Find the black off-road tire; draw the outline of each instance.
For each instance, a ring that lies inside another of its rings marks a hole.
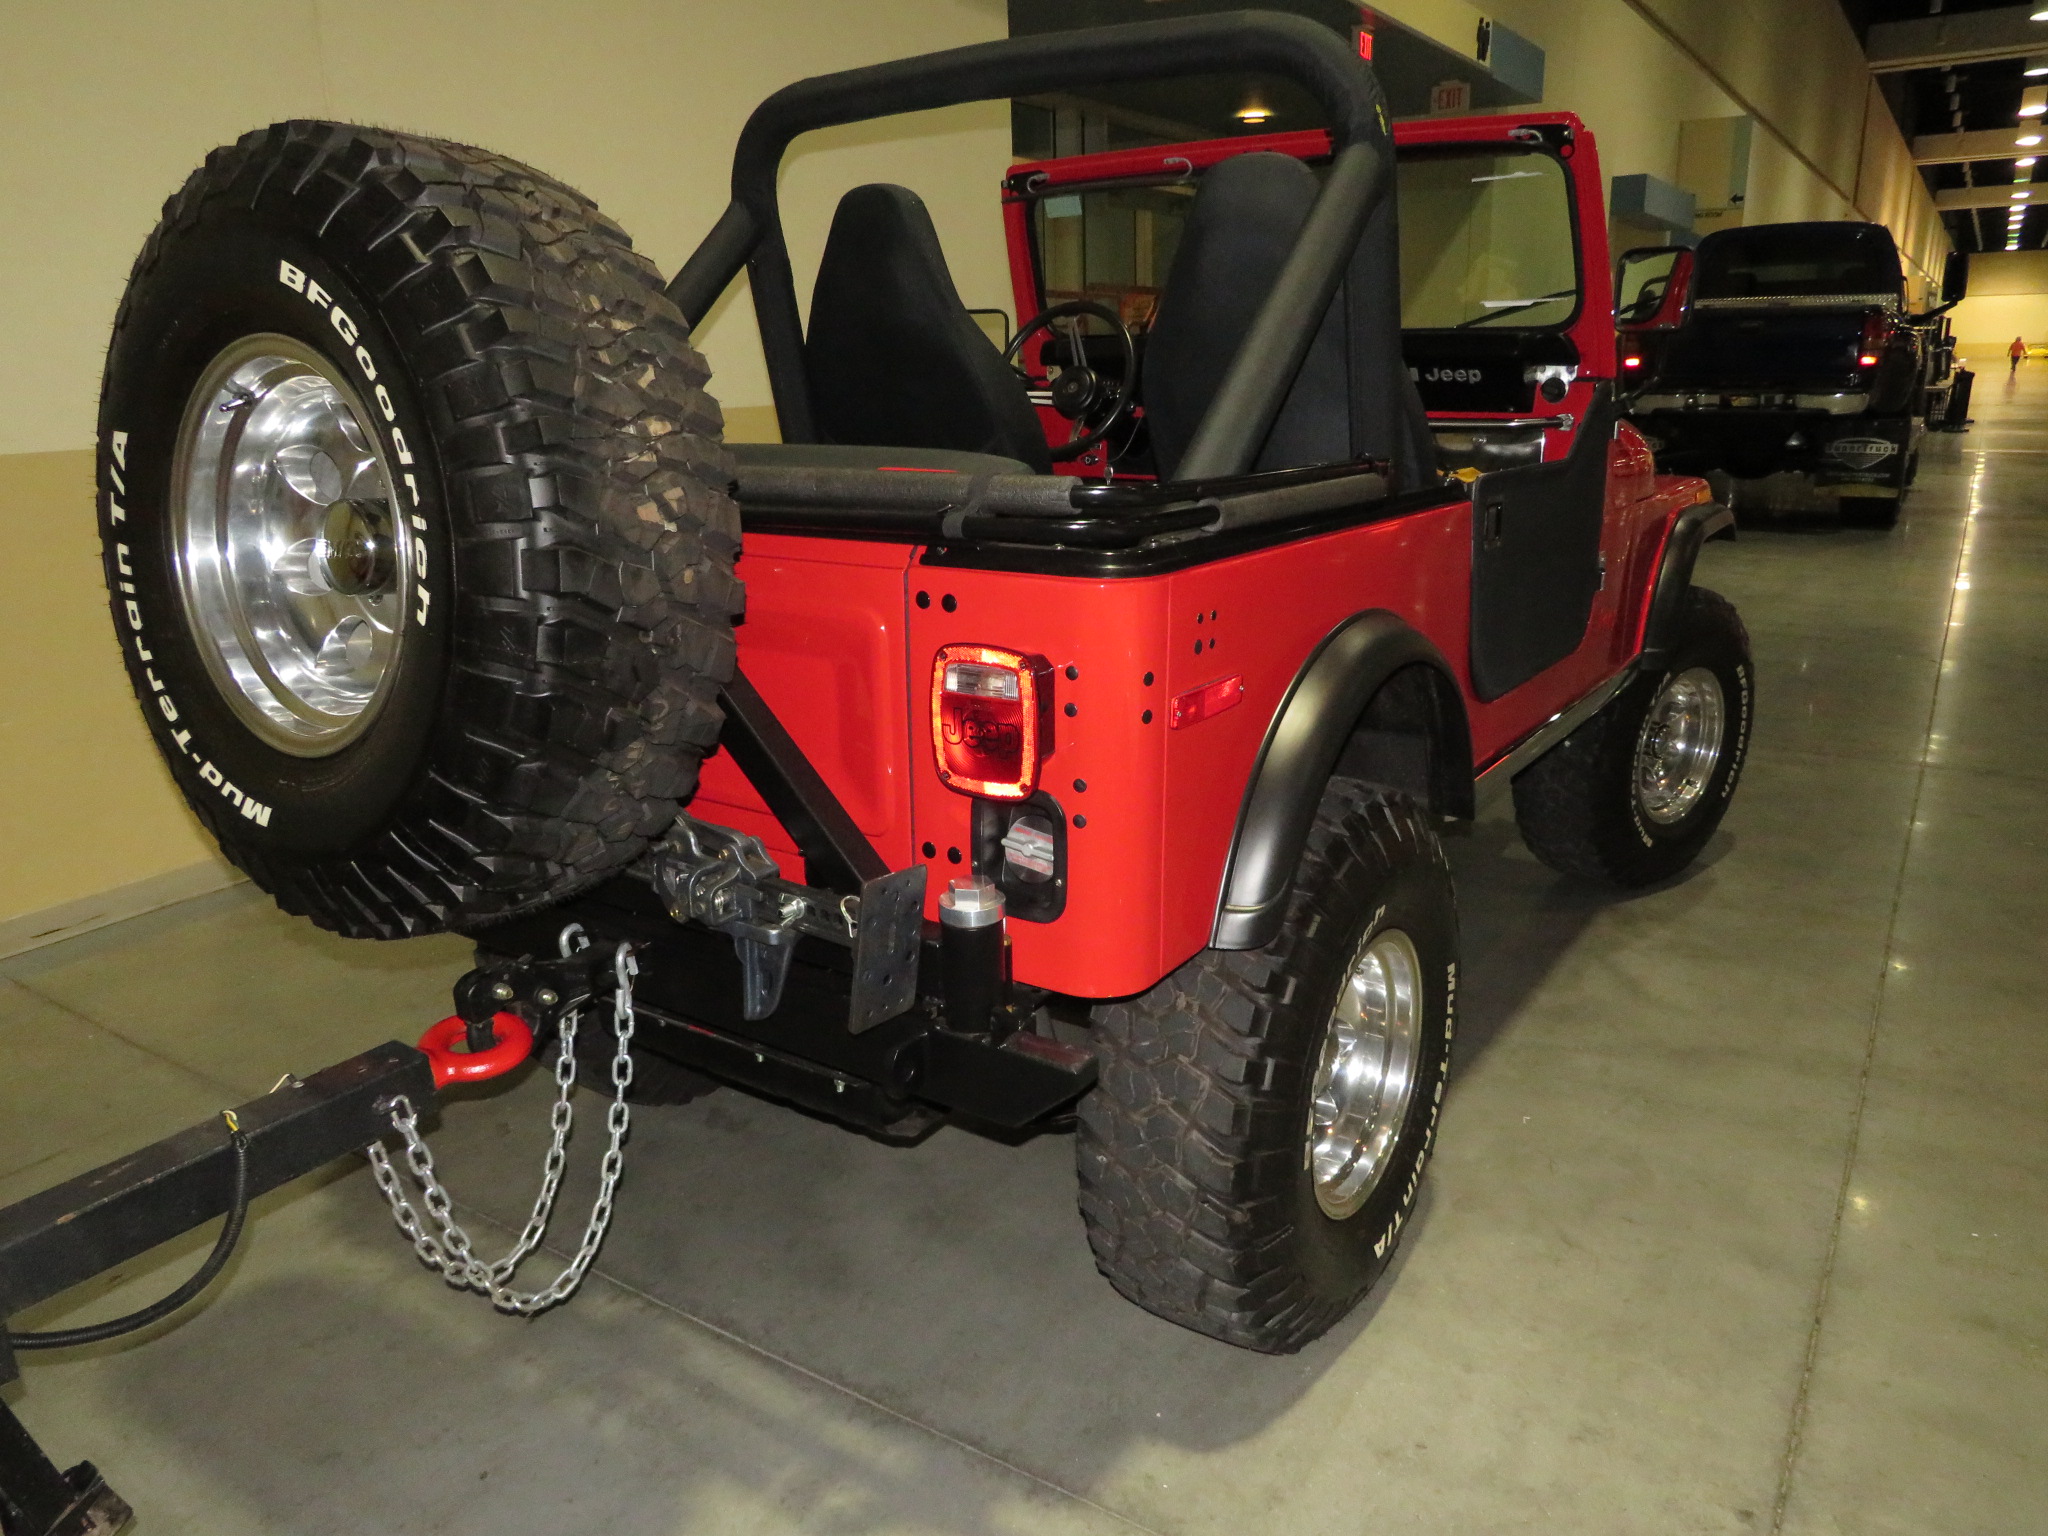
[[[1598,713],[1516,778],[1512,790],[1517,823],[1525,844],[1545,865],[1565,874],[1627,888],[1643,887],[1672,877],[1692,863],[1719,826],[1738,783],[1746,755],[1754,709],[1754,673],[1747,634],[1733,605],[1712,590],[1695,587],[1689,591],[1683,636],[1666,668],[1634,679]],[[1699,667],[1711,671],[1720,687],[1724,713],[1719,755],[1698,799],[1680,819],[1663,824],[1646,814],[1637,792],[1638,757],[1645,749],[1645,726],[1652,707],[1669,681]]]
[[[1904,491],[1898,495],[1890,497],[1843,496],[1838,503],[1838,517],[1844,527],[1886,532],[1895,528],[1901,515]]]
[[[1449,1066],[1457,974],[1456,908],[1450,872],[1427,814],[1404,797],[1337,778],[1322,797],[1279,938],[1266,948],[1248,952],[1205,951],[1145,994],[1095,1010],[1100,1083],[1081,1103],[1077,1131],[1080,1207],[1099,1269],[1123,1295],[1160,1316],[1229,1343],[1268,1353],[1289,1353],[1324,1333],[1357,1303],[1388,1263],[1414,1203],[1436,1128]],[[1373,936],[1391,927],[1409,935],[1419,959],[1421,1014],[1412,1095],[1382,1176],[1360,1207],[1340,1221],[1323,1213],[1306,1160],[1311,1092],[1328,1023],[1353,959]]]
[[[654,268],[586,197],[518,163],[471,147],[348,125],[290,121],[216,150],[170,201],[135,265],[115,325],[100,410],[102,531],[113,614],[132,682],[177,783],[228,856],[284,906],[342,934],[383,937],[480,926],[548,905],[622,868],[670,824],[721,724],[716,691],[733,673],[739,527],[708,371]],[[173,548],[173,458],[189,396],[223,348],[250,336],[279,337],[322,360],[358,397],[414,539],[410,569],[391,577],[410,617],[380,705],[362,732],[326,755],[292,755],[249,729],[199,651]]]

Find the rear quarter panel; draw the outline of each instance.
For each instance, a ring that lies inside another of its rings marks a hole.
[[[931,869],[929,917],[948,879],[969,873],[972,800],[945,788],[934,772],[928,717],[931,660],[944,644],[985,643],[1041,653],[1053,664],[1054,743],[1040,781],[1068,819],[1068,901],[1058,920],[1009,925],[1017,980],[1086,998],[1141,992],[1207,944],[1238,812],[1265,737],[1297,674],[1327,634],[1358,612],[1386,608],[1415,626],[1441,649],[1465,691],[1477,766],[1483,766],[1622,665],[1639,646],[1644,603],[1674,512],[1699,496],[1700,482],[1657,477],[1639,434],[1624,426],[1614,441],[1605,547],[1609,575],[1579,650],[1532,682],[1489,704],[1471,699],[1468,665],[1471,511],[1464,499],[1155,576],[1092,578],[922,564],[915,546],[780,535],[749,535],[742,563],[749,605],[739,632],[741,665],[892,868],[920,860]],[[791,879],[803,878],[793,841],[722,752],[707,761],[693,813],[761,836]],[[1175,697],[1232,676],[1244,680],[1239,704],[1182,729],[1169,725]]]

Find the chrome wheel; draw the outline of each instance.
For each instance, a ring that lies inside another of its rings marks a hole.
[[[327,756],[359,737],[382,707],[395,673],[407,619],[401,577],[412,562],[412,533],[396,510],[392,479],[360,399],[317,353],[289,337],[265,334],[246,337],[217,356],[196,385],[183,416],[172,473],[171,535],[185,617],[207,670],[236,714],[269,746],[299,757]]]
[[[1305,1159],[1321,1210],[1334,1219],[1344,1219],[1359,1210],[1383,1177],[1405,1122],[1413,1093],[1422,1014],[1422,980],[1416,947],[1401,930],[1386,929],[1367,935],[1349,966],[1326,1032],[1312,1090]]]
[[[1634,785],[1638,806],[1649,821],[1668,826],[1684,819],[1705,795],[1721,756],[1725,719],[1724,697],[1717,675],[1707,667],[1693,667],[1667,680],[1648,711],[1636,745]]]

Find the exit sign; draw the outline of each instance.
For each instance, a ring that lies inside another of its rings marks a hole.
[[[1430,89],[1429,110],[1432,115],[1468,112],[1471,106],[1471,84],[1463,80],[1449,80],[1437,84]]]

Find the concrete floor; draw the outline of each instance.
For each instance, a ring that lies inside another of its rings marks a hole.
[[[2038,991],[2048,912],[2048,364],[2014,385],[1987,373],[1971,434],[1928,441],[1920,485],[1895,533],[1775,530],[1710,548],[1703,576],[1742,605],[1761,669],[1756,749],[1728,824],[1690,878],[1629,900],[1572,888],[1532,862],[1498,814],[1454,845],[1467,923],[1468,995],[1442,1145],[1397,1267],[1356,1317],[1296,1358],[1256,1358],[1185,1333],[1124,1304],[1091,1271],[1064,1137],[1009,1148],[951,1129],[908,1151],[878,1145],[731,1092],[637,1118],[615,1229],[584,1294],[538,1322],[508,1321],[419,1269],[358,1163],[267,1199],[227,1285],[152,1342],[31,1358],[8,1399],[61,1460],[92,1456],[141,1511],[144,1536],[360,1533],[1231,1533],[2009,1533],[2048,1530],[2048,1024]],[[330,940],[241,892],[210,898],[0,965],[0,1200],[17,1197],[305,1070],[439,1017],[466,950],[448,939],[379,947]],[[449,1108],[436,1155],[479,1228],[517,1218],[535,1179],[547,1084],[537,1077]],[[187,1270],[204,1236],[30,1317],[42,1327],[139,1303]]]

